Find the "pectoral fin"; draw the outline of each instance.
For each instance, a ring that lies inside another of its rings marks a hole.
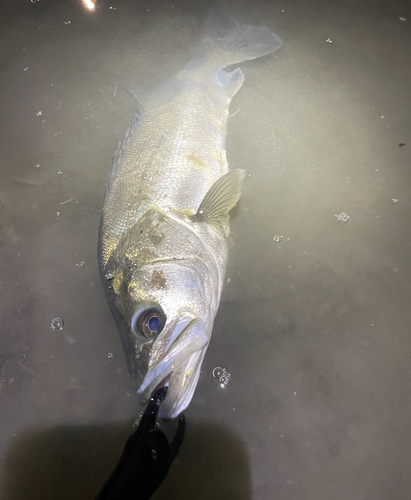
[[[229,212],[237,203],[241,196],[242,183],[245,177],[245,171],[238,169],[230,172],[219,178],[211,187],[205,196],[196,214],[191,219],[195,222],[205,222],[218,233],[224,236],[229,235]]]

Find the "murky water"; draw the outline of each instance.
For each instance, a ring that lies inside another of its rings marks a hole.
[[[410,365],[411,195],[410,84],[411,10],[406,2],[304,2],[288,1],[232,3],[232,12],[241,21],[269,26],[285,40],[276,56],[242,64],[246,82],[232,103],[226,151],[231,166],[248,169],[244,193],[232,225],[227,281],[200,381],[187,415],[187,436],[176,463],[155,498],[256,500],[401,499],[411,497]],[[127,373],[120,341],[99,281],[96,259],[96,242],[100,208],[113,153],[138,108],[128,90],[134,84],[149,87],[163,80],[188,59],[209,2],[142,2],[100,1],[95,12],[87,12],[81,3],[40,1],[0,6],[0,123],[0,293],[0,417],[1,497],[8,500],[69,498],[92,499],[113,467],[140,408]],[[217,366],[232,375],[223,389],[212,374]]]

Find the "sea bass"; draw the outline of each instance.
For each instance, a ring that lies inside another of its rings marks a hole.
[[[226,15],[211,13],[205,23],[204,34],[197,47],[198,56],[140,100],[142,109],[117,151],[108,182],[101,216],[98,251],[101,278],[108,301],[120,333],[129,372],[143,401],[148,399],[157,387],[168,384],[168,392],[161,409],[161,418],[175,418],[190,404],[198,381],[203,360],[208,347],[222,291],[227,258],[226,237],[229,233],[229,212],[240,199],[244,170],[229,170],[225,150],[226,126],[230,102],[243,83],[244,75],[240,68],[230,71],[224,70],[227,66],[266,55],[282,46],[281,40],[267,28],[240,24]]]

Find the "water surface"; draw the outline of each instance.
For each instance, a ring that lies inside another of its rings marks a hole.
[[[232,223],[227,281],[197,390],[187,413],[188,433],[177,462],[155,498],[256,500],[401,499],[411,497],[410,364],[410,214],[411,157],[410,96],[411,9],[406,2],[302,1],[230,2],[232,12],[240,21],[272,27],[285,41],[277,55],[242,64],[246,82],[231,104],[226,153],[232,167],[248,169],[244,193]],[[0,26],[0,123],[0,257],[0,414],[1,498],[9,500],[69,498],[92,499],[114,464],[140,408],[126,369],[120,339],[100,285],[96,259],[97,228],[104,189],[112,156],[139,106],[127,90],[134,84],[149,88],[176,71],[190,56],[209,3],[184,1],[144,2],[99,1],[96,11],[88,13],[81,3],[41,1],[1,5]],[[214,367],[226,368],[232,377],[223,389],[212,375]],[[65,321],[62,330],[49,328],[55,316]]]

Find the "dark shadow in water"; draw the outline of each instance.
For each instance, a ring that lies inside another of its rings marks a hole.
[[[213,424],[202,424],[192,425],[188,422],[185,441],[177,458],[177,463],[173,464],[167,479],[153,497],[153,500],[170,500],[174,499],[183,500],[251,500],[251,481],[248,456],[244,445],[237,435],[225,427]]]
[[[23,432],[18,436],[10,447],[3,464],[3,477],[0,497],[9,500],[91,500],[95,498],[119,458],[126,440],[131,431],[129,423],[119,423],[111,426],[63,426],[52,428],[36,427]],[[251,489],[247,455],[243,443],[228,429],[217,425],[193,424],[188,422],[185,441],[164,483],[154,496],[155,500],[170,499],[214,499],[247,500],[251,499]]]

